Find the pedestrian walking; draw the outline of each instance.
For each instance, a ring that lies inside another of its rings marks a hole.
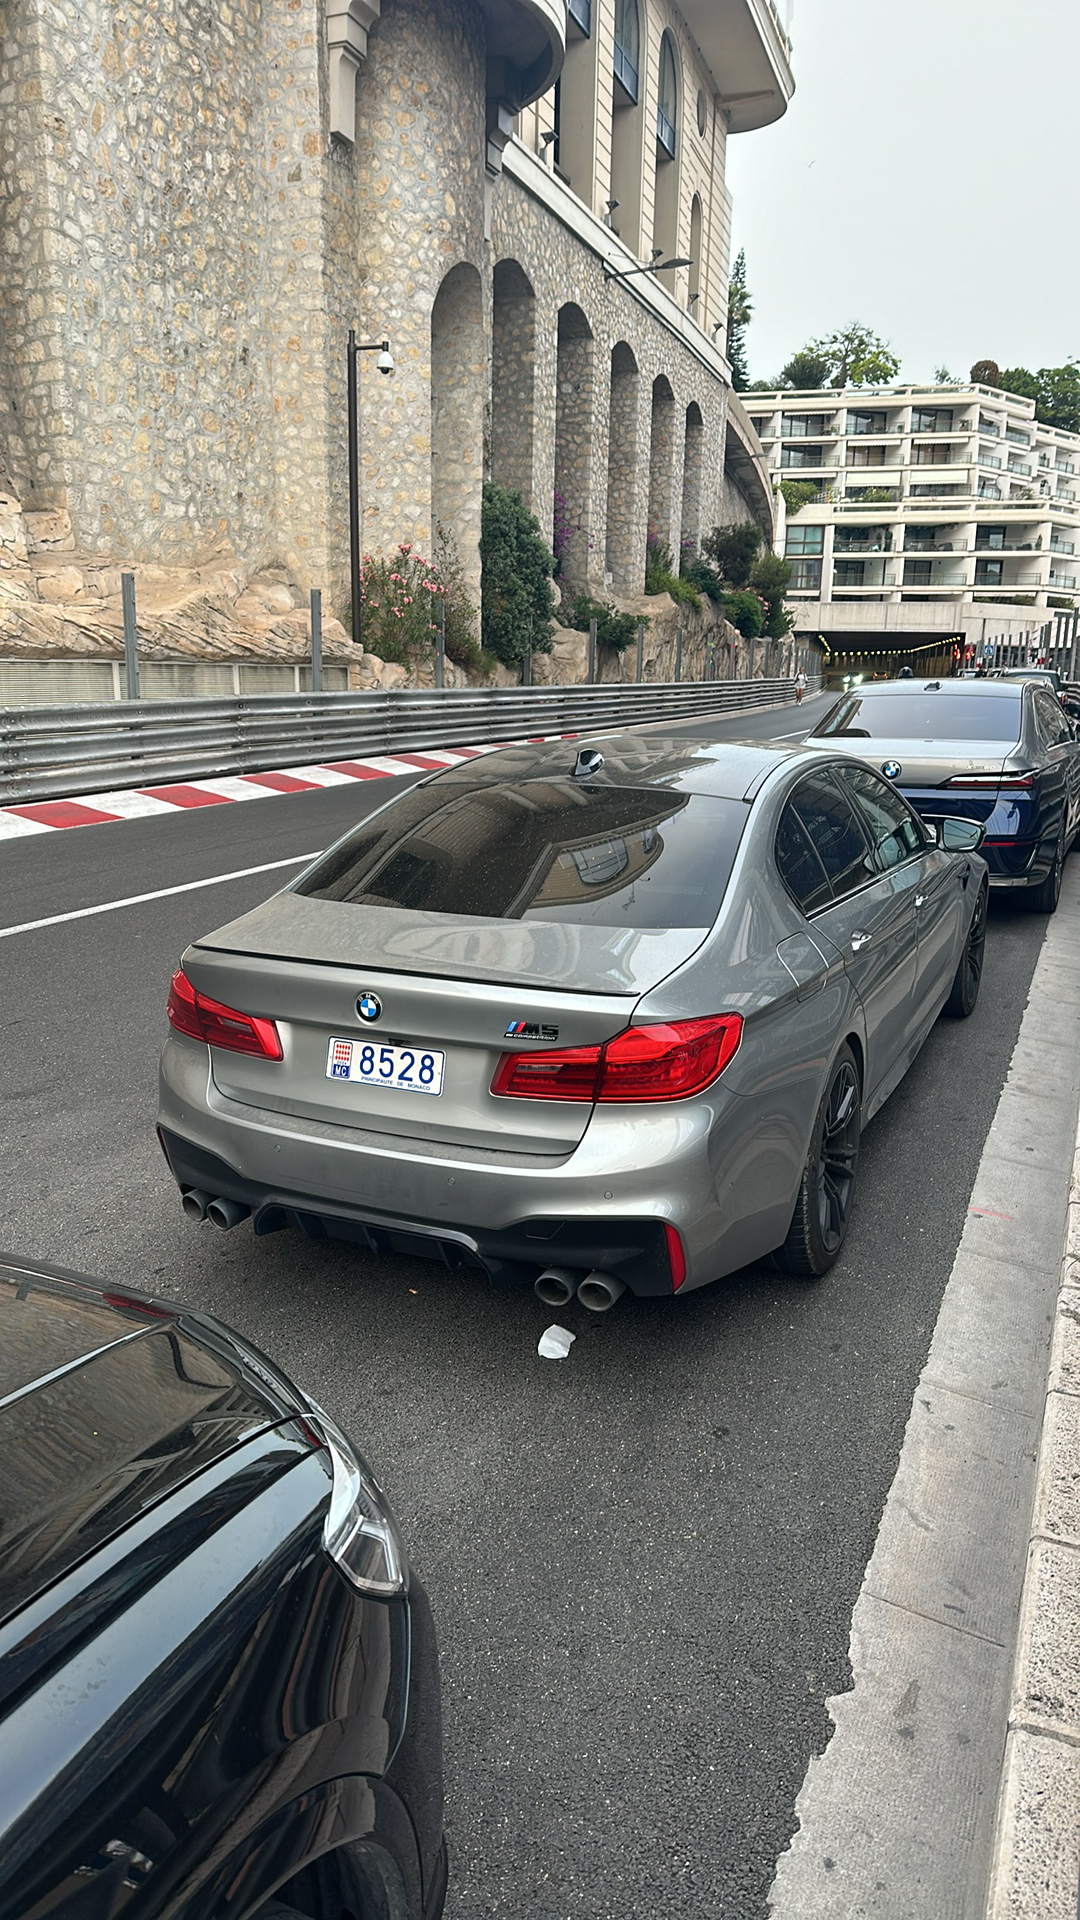
[[[795,691],[797,704],[801,704],[807,685],[807,677],[804,671],[800,669],[795,678]]]

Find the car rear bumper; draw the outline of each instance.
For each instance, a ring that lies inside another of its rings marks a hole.
[[[612,1272],[636,1295],[670,1295],[674,1289],[665,1225],[676,1228],[685,1262],[685,1292],[757,1258],[784,1239],[806,1146],[792,1141],[778,1186],[776,1157],[768,1179],[747,1167],[750,1103],[718,1085],[695,1102],[605,1110],[568,1155],[536,1156],[507,1151],[484,1152],[337,1127],[227,1100],[213,1085],[205,1045],[170,1034],[161,1062],[158,1133],[179,1188],[231,1200],[250,1211],[258,1234],[295,1226],[311,1238],[342,1238],[374,1251],[428,1257],[452,1267],[476,1265],[497,1285],[529,1284],[545,1266]]]

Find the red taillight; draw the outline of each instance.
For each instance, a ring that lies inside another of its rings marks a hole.
[[[507,1054],[502,1056],[491,1084],[492,1094],[538,1099],[594,1101],[601,1047],[595,1046],[572,1049],[552,1050],[539,1054]]]
[[[679,1290],[686,1277],[686,1267],[685,1252],[677,1230],[670,1222],[664,1222],[664,1230],[671,1272],[673,1292]]]
[[[177,969],[171,981],[166,1011],[170,1022],[178,1031],[222,1049],[274,1060],[283,1059],[281,1042],[274,1020],[237,1011],[204,995],[194,988],[182,969]]]
[[[991,773],[977,773],[953,776],[943,784],[949,789],[1002,790],[1030,790],[1035,786],[1034,776],[1030,773],[1005,774]]]
[[[710,1086],[735,1054],[741,1040],[742,1016],[730,1014],[708,1018],[628,1028],[604,1045],[535,1054],[509,1054],[502,1057],[490,1087],[493,1094],[523,1098],[632,1103],[688,1098]]]

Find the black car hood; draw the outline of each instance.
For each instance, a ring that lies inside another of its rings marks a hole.
[[[268,1373],[265,1380],[211,1324],[135,1296],[103,1293],[75,1277],[0,1261],[0,1620],[4,1619],[180,1485],[244,1441],[289,1417],[297,1406]]]

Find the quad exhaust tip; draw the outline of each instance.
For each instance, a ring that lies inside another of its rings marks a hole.
[[[199,1222],[208,1220],[221,1231],[229,1230],[250,1216],[251,1209],[246,1205],[227,1198],[216,1197],[208,1191],[192,1188],[183,1193],[181,1197],[183,1211],[187,1217]]]
[[[580,1304],[592,1312],[600,1313],[609,1311],[625,1290],[626,1283],[616,1275],[602,1270],[592,1270],[581,1282],[577,1289],[577,1298]]]
[[[571,1270],[554,1267],[544,1269],[534,1283],[534,1291],[537,1297],[546,1304],[557,1307],[565,1306],[574,1296],[578,1287],[578,1274]]]
[[[597,1269],[591,1271],[582,1278],[577,1271],[551,1266],[543,1270],[534,1283],[534,1291],[537,1297],[546,1304],[555,1307],[564,1307],[575,1296],[580,1304],[592,1312],[601,1313],[609,1310],[626,1289],[624,1281],[614,1274]]]

